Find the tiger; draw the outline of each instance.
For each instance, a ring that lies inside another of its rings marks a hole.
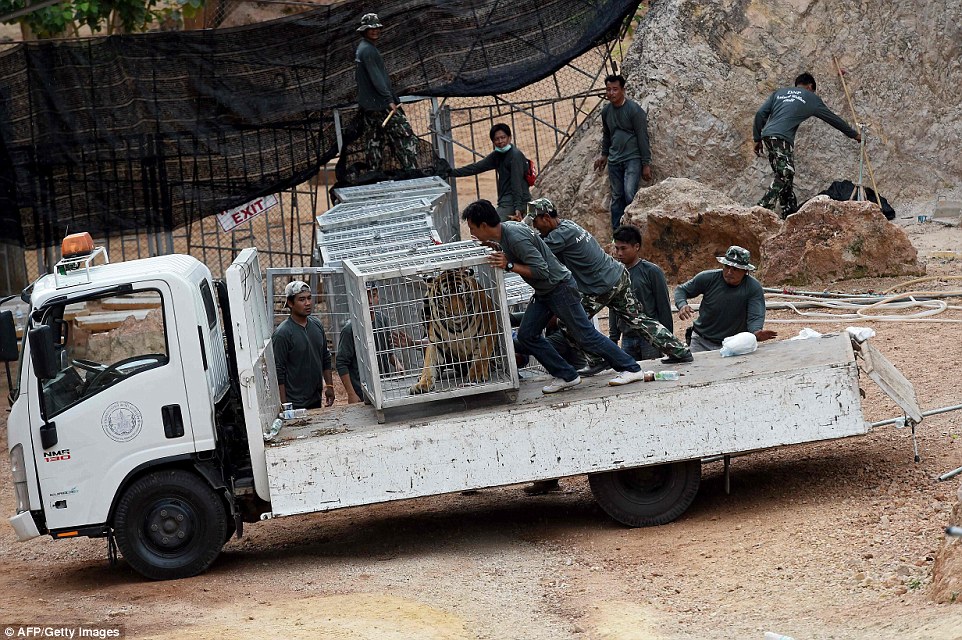
[[[495,306],[491,299],[482,289],[472,269],[451,269],[428,281],[429,287],[424,300],[424,311],[427,339],[423,368],[419,381],[410,388],[411,395],[429,392],[434,384],[434,367],[442,362],[467,368],[467,380],[471,382],[484,382],[490,377],[491,357],[495,350],[495,337],[498,327]]]

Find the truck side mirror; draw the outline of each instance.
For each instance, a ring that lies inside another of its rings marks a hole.
[[[43,325],[28,331],[28,336],[31,353],[31,359],[35,373],[39,379],[44,380],[54,378],[60,371],[60,360],[55,346],[53,330],[50,326]]]
[[[14,318],[11,311],[8,310],[0,312],[0,362],[10,362],[18,360],[19,354],[19,349]]]

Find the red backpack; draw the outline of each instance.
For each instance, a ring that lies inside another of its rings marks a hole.
[[[538,176],[538,172],[536,167],[533,161],[527,158],[527,166],[524,175],[526,181],[529,186],[534,186]]]

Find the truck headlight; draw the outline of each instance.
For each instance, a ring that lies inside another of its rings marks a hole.
[[[11,472],[13,477],[16,500],[16,506],[17,514],[29,510],[29,502],[26,473],[23,452],[23,448],[22,444],[17,444],[10,450]]]

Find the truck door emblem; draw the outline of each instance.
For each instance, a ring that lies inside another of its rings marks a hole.
[[[131,403],[124,401],[119,401],[113,403],[106,408],[102,417],[102,428],[108,437],[117,442],[129,442],[138,436],[143,426],[143,419],[141,411]]]
[[[61,449],[63,450],[52,451],[48,451],[44,452],[44,456],[45,462],[54,462],[68,460],[71,458],[70,451],[69,449]]]

